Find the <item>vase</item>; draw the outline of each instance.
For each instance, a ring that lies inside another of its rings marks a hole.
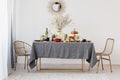
[[[62,28],[57,28],[57,32],[62,32]]]
[[[62,28],[57,28],[57,38],[61,38],[59,39],[64,40],[64,33],[62,32]]]

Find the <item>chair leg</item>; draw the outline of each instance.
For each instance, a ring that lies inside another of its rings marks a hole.
[[[14,69],[16,72],[16,67],[17,63],[15,61],[14,65]]]
[[[99,66],[100,62],[101,56],[99,56],[98,65],[97,64],[97,69],[96,73],[98,73]]]
[[[16,55],[16,64],[18,62],[17,59],[18,57]]]
[[[26,56],[27,58],[27,69],[29,73],[29,63],[28,56]]]
[[[26,55],[25,57],[24,68],[25,70],[26,68]]]
[[[109,57],[110,69],[112,73],[112,65],[110,55]]]
[[[104,69],[102,57],[101,55],[101,65],[103,71]]]
[[[16,60],[14,64],[14,70],[16,71],[17,62],[17,58],[16,56]]]

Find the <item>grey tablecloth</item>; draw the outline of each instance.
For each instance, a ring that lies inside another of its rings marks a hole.
[[[39,57],[42,58],[54,58],[69,59],[86,59],[90,64],[92,68],[97,62],[97,58],[95,52],[94,46],[93,43],[77,42],[64,42],[66,43],[62,42],[33,42],[32,46],[32,50],[30,56],[30,63],[29,65],[31,69],[35,67],[36,66],[35,64],[35,60],[39,58]]]

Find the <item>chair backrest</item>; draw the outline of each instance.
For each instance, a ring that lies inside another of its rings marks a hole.
[[[14,41],[14,48],[16,55],[23,55],[30,51],[31,47],[30,45],[25,42],[21,41]]]
[[[103,53],[104,54],[111,54],[113,50],[114,44],[114,39],[112,38],[108,38],[106,41],[105,47]]]

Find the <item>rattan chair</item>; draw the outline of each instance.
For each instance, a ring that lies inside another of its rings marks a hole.
[[[112,54],[114,45],[114,39],[110,38],[109,37],[106,41],[105,47],[103,51],[104,52],[97,53],[95,54],[99,57],[98,62],[97,68],[97,72],[98,74],[99,65],[101,61],[102,70],[104,70],[103,64],[103,60],[108,60],[109,61],[110,69],[111,73],[112,72],[112,68],[111,59],[110,55]],[[106,58],[107,57],[109,58]]]
[[[28,56],[30,56],[31,45],[28,44],[28,43],[21,41],[14,41],[14,48],[16,56],[16,60],[15,65],[14,67],[16,71],[17,59],[17,57],[20,56],[24,56],[25,58],[24,69],[28,68],[27,69],[29,72],[28,64],[29,64],[28,60]]]

